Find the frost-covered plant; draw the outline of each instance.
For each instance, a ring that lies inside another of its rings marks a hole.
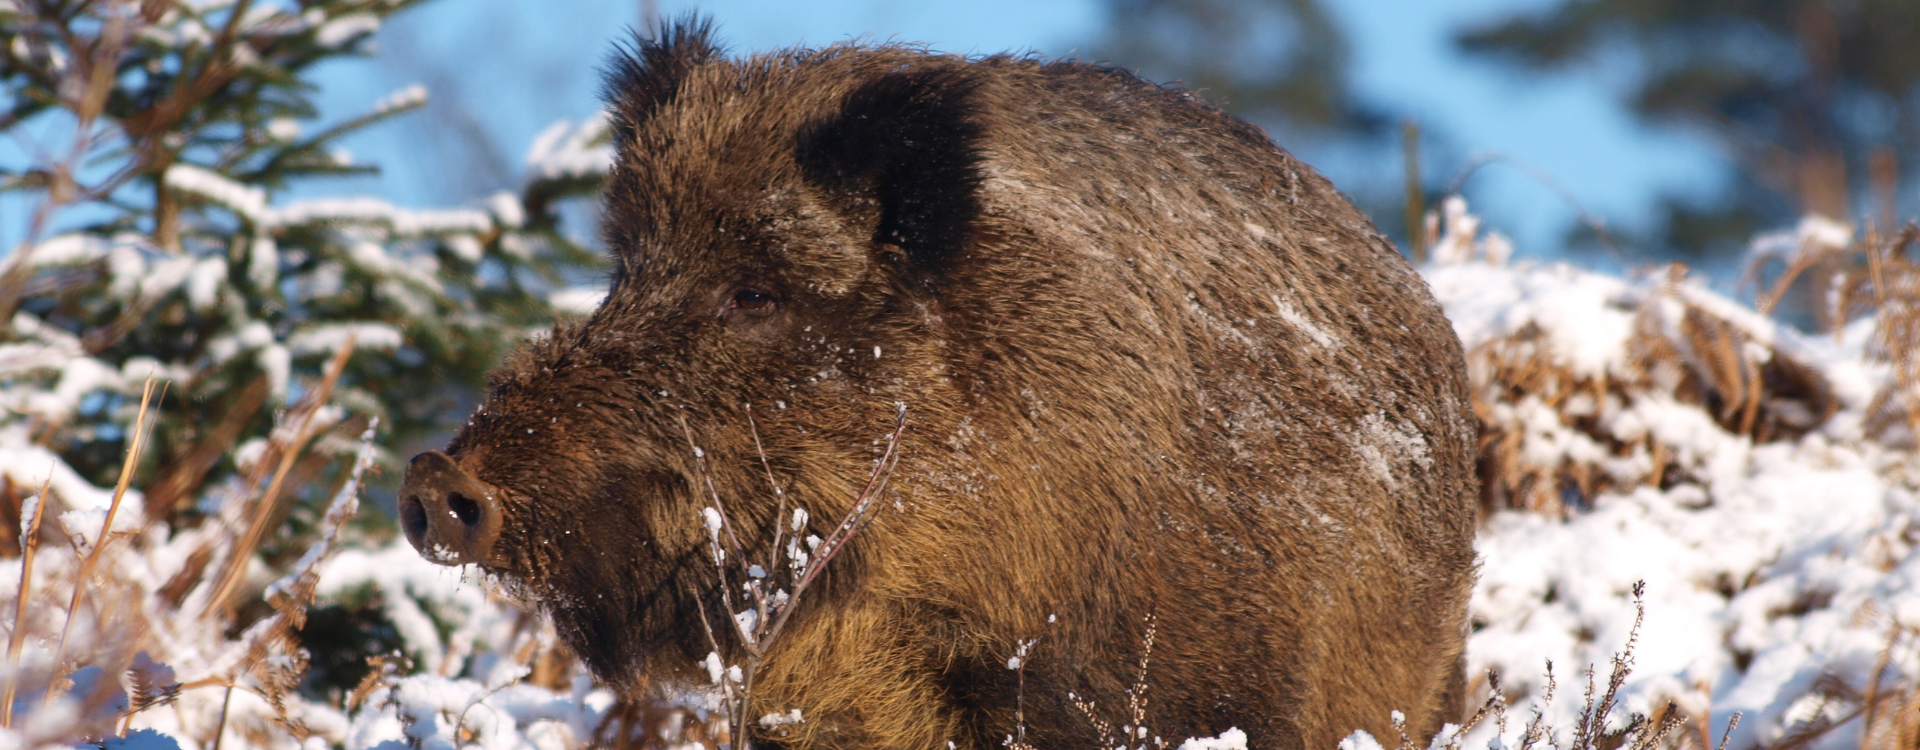
[[[1755,282],[1777,262],[1781,270],[1756,303],[1764,313],[1817,270],[1830,273],[1824,318],[1830,322],[1835,335],[1842,335],[1849,322],[1870,315],[1874,321],[1874,336],[1867,350],[1871,359],[1891,365],[1893,372],[1868,408],[1871,429],[1883,439],[1920,445],[1920,369],[1920,264],[1910,252],[1920,238],[1920,224],[1883,228],[1870,222],[1861,231],[1824,217],[1809,216],[1794,231],[1765,234],[1751,242],[1745,276]]]
[[[1879,240],[1830,221],[1808,221],[1789,233],[1757,239],[1755,252],[1785,253],[1791,269],[1795,252],[1850,254],[1857,268],[1833,286],[1846,323],[1835,332],[1803,333],[1671,266],[1623,278],[1553,263],[1501,262],[1471,238],[1477,228],[1461,221],[1455,240],[1464,250],[1422,269],[1467,348],[1475,407],[1482,426],[1481,462],[1488,511],[1476,544],[1483,561],[1473,598],[1467,659],[1473,675],[1498,669],[1506,702],[1540,712],[1563,740],[1583,721],[1578,706],[1547,702],[1538,666],[1607,664],[1606,645],[1635,639],[1636,581],[1644,580],[1645,628],[1637,632],[1633,669],[1613,692],[1619,715],[1685,716],[1690,730],[1666,736],[1671,746],[1728,748],[1901,748],[1920,735],[1920,722],[1905,712],[1920,705],[1920,650],[1912,638],[1920,613],[1920,459],[1911,440],[1901,366],[1920,346],[1903,322],[1920,298],[1903,276],[1911,250],[1895,236]],[[1465,741],[1470,748],[1493,738],[1484,725]],[[1724,731],[1735,713],[1746,720]]]
[[[809,512],[803,507],[793,507],[789,521],[786,493],[776,482],[762,450],[759,457],[776,504],[764,565],[752,559],[736,530],[726,505],[711,481],[703,452],[683,419],[681,425],[711,504],[702,509],[702,522],[709,535],[709,550],[718,581],[718,602],[730,618],[717,628],[706,616],[706,606],[697,608],[712,650],[704,662],[713,686],[718,687],[732,750],[749,750],[753,726],[779,734],[806,720],[797,708],[787,713],[768,713],[753,721],[753,690],[758,669],[810,589],[829,565],[883,510],[881,499],[899,457],[899,442],[906,427],[907,407],[903,404],[897,408],[896,421],[866,483],[844,517],[823,538],[811,534],[801,537],[809,528]],[[750,404],[746,410],[757,451],[761,447]],[[738,663],[728,664],[724,654],[738,656]]]
[[[1705,474],[1711,457],[1699,437],[1726,433],[1760,442],[1795,439],[1824,425],[1840,404],[1826,376],[1810,365],[1795,333],[1761,313],[1718,294],[1676,264],[1635,280],[1589,273],[1564,266],[1514,268],[1506,262],[1511,251],[1498,235],[1479,238],[1479,222],[1456,196],[1445,204],[1444,226],[1425,274],[1439,295],[1453,302],[1448,312],[1466,344],[1475,410],[1482,427],[1482,499],[1485,509],[1520,508],[1556,515],[1587,505],[1598,495],[1642,486],[1665,487]]]

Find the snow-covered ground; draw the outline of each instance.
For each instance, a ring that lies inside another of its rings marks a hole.
[[[1549,343],[1542,354],[1578,378],[1631,380],[1635,333],[1668,331],[1687,305],[1725,319],[1742,332],[1748,358],[1790,357],[1823,376],[1838,410],[1800,437],[1757,444],[1720,426],[1708,409],[1678,400],[1655,384],[1552,407],[1532,398],[1492,405],[1495,419],[1514,422],[1520,462],[1552,466],[1583,461],[1611,474],[1617,485],[1563,520],[1536,512],[1506,509],[1486,518],[1477,545],[1483,565],[1471,605],[1470,676],[1497,669],[1519,717],[1534,711],[1550,660],[1560,689],[1548,722],[1569,730],[1576,722],[1589,665],[1604,689],[1611,656],[1625,647],[1636,618],[1633,587],[1644,580],[1644,616],[1623,696],[1624,709],[1652,715],[1670,701],[1691,717],[1711,710],[1710,734],[1717,741],[1733,714],[1742,714],[1730,747],[1765,747],[1833,723],[1810,747],[1860,748],[1863,722],[1854,715],[1869,695],[1911,689],[1920,666],[1911,636],[1920,623],[1920,466],[1903,426],[1874,431],[1865,411],[1889,378],[1890,367],[1866,356],[1876,320],[1857,320],[1838,335],[1809,336],[1775,324],[1695,283],[1659,273],[1634,281],[1560,265],[1503,264],[1495,252],[1461,252],[1424,270],[1472,356],[1524,330]],[[1649,481],[1651,444],[1670,461],[1665,482]],[[1811,223],[1797,234],[1806,242],[1832,237],[1831,227]],[[1484,726],[1468,746],[1492,734]],[[1487,375],[1476,365],[1476,388]]]
[[[1877,424],[1866,411],[1888,386],[1890,367],[1867,353],[1876,320],[1858,320],[1836,335],[1805,336],[1666,269],[1628,279],[1558,265],[1509,262],[1505,242],[1481,235],[1462,205],[1454,204],[1426,275],[1468,349],[1484,421],[1496,427],[1507,507],[1482,519],[1480,580],[1473,596],[1468,668],[1484,699],[1484,671],[1498,670],[1513,718],[1541,710],[1564,742],[1577,722],[1590,665],[1601,683],[1636,622],[1636,583],[1644,581],[1643,616],[1614,726],[1623,726],[1628,712],[1655,713],[1670,701],[1690,718],[1707,714],[1714,739],[1736,711],[1743,716],[1729,742],[1734,749],[1776,746],[1792,734],[1813,735],[1812,748],[1862,748],[1863,705],[1881,695],[1873,746],[1900,730],[1884,695],[1905,701],[1920,672],[1913,635],[1920,626],[1920,467],[1903,420]],[[418,673],[374,683],[345,709],[290,696],[284,715],[304,725],[304,737],[273,727],[274,707],[255,695],[192,683],[255,652],[286,661],[262,631],[231,642],[160,615],[138,627],[162,664],[143,667],[150,680],[189,682],[175,700],[135,713],[131,727],[156,729],[195,749],[222,711],[230,713],[226,747],[555,749],[578,746],[605,725],[614,699],[584,677],[535,684],[533,662],[552,647],[552,630],[514,610],[482,583],[426,562],[398,539],[391,547],[334,550],[310,581],[323,601],[374,591]],[[113,493],[91,487],[16,430],[0,434],[0,468],[19,485],[53,474],[56,492],[81,508],[55,520],[77,530],[101,526]],[[206,533],[146,528],[102,563],[123,572],[126,601],[153,601]],[[0,747],[31,746],[35,731],[52,738],[56,724],[112,715],[130,699],[98,676],[78,675],[68,698],[43,706],[31,680],[20,686],[26,722],[0,734]],[[1748,411],[1697,402],[1718,342],[1746,368]],[[77,557],[63,550],[42,550],[32,603],[42,620],[62,610]],[[1491,720],[1465,735],[1466,748],[1517,746],[1523,721],[1513,720],[1496,745]],[[111,639],[136,633],[103,626],[68,645],[68,654],[115,651]],[[1766,373],[1813,372],[1820,395],[1778,390]],[[0,560],[0,600],[10,614],[22,566]],[[1551,386],[1537,393],[1502,390],[1521,371],[1548,374]],[[24,670],[44,675],[47,644],[28,644]],[[1540,706],[1549,661],[1559,688],[1553,704]],[[1244,747],[1244,737],[1230,733],[1192,747]],[[1831,241],[1831,227],[1809,226],[1799,241]],[[167,747],[150,733],[114,746]],[[115,529],[140,529],[136,514],[115,519]]]

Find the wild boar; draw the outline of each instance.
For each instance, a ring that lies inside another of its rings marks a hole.
[[[901,403],[911,422],[880,518],[824,574],[760,669],[751,716],[800,710],[803,720],[754,739],[788,748],[992,748],[1016,733],[1016,703],[1034,747],[1093,747],[1099,735],[1069,694],[1124,723],[1150,615],[1158,628],[1147,671],[1149,731],[1172,741],[1241,728],[1254,748],[1330,748],[1356,728],[1388,737],[1395,709],[1423,736],[1457,710],[1467,597],[1474,576],[1475,438],[1460,344],[1422,281],[1382,235],[1325,180],[1248,126],[1189,94],[1110,67],[1009,56],[966,58],[895,45],[846,44],[729,59],[704,23],[685,22],[615,58],[605,86],[617,156],[604,190],[603,227],[613,271],[599,310],[527,344],[494,373],[488,397],[445,449],[414,458],[402,485],[403,526],[422,553],[444,564],[475,563],[552,616],[563,638],[602,681],[630,690],[640,675],[705,682],[706,619],[724,622],[702,509],[710,505],[682,420],[756,560],[770,544],[777,506],[760,459],[821,534],[859,495]],[[1030,640],[1021,672],[1008,660]]]

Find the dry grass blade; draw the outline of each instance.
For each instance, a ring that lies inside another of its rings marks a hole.
[[[1876,335],[1882,351],[1894,366],[1894,379],[1901,392],[1910,431],[1916,446],[1920,448],[1920,278],[1920,270],[1904,260],[1904,250],[1920,239],[1920,228],[1909,224],[1888,247],[1869,247],[1867,253],[1870,277],[1879,319]],[[1897,276],[1896,288],[1890,288],[1889,276]]]
[[[358,511],[359,495],[365,474],[374,462],[374,444],[379,422],[378,418],[372,420],[360,436],[361,446],[346,480],[336,492],[321,522],[322,533],[285,575],[265,589],[265,598],[274,611],[273,616],[248,628],[249,651],[240,668],[252,673],[262,687],[261,694],[268,702],[282,725],[299,732],[305,730],[301,720],[289,714],[285,701],[298,685],[308,666],[308,655],[299,645],[296,631],[305,625],[307,608],[314,600],[319,580],[319,566],[336,548],[342,531]]]
[[[31,516],[24,520],[24,537],[22,541],[22,573],[16,601],[13,629],[9,639],[7,658],[9,669],[4,688],[0,690],[0,728],[12,728],[14,701],[18,687],[18,678],[20,659],[25,639],[25,618],[30,597],[33,566],[39,545],[40,530],[51,480],[50,476],[44,482],[31,510]]]
[[[253,552],[264,536],[286,478],[307,442],[314,437],[313,418],[329,399],[355,346],[355,336],[349,335],[326,366],[322,381],[291,414],[289,420],[297,428],[288,444],[282,447],[275,473],[265,493],[257,500],[252,521],[245,535],[229,552],[223,573],[206,610],[208,614],[225,613],[232,604],[232,598],[242,581]]]
[[[111,534],[113,523],[140,460],[147,434],[148,416],[157,382],[150,376],[144,384],[142,398],[122,470],[99,534],[88,553],[82,560],[73,584],[74,588],[67,609],[67,617],[53,655],[52,663],[57,677],[70,635],[73,622],[96,565],[113,538]],[[49,704],[58,694],[57,681],[45,692],[45,699]]]
[[[1890,631],[1886,644],[1877,656],[1867,684],[1867,691],[1863,705],[1864,721],[1861,733],[1860,750],[1869,750],[1869,743],[1877,723],[1878,704],[1881,700],[1884,674],[1891,662],[1893,654],[1903,629],[1897,623]]]

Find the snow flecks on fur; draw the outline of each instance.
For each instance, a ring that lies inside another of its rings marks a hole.
[[[1277,313],[1281,319],[1306,335],[1321,347],[1332,348],[1338,346],[1338,340],[1323,328],[1301,313],[1277,294],[1269,295],[1275,305]]]
[[[1401,484],[1397,477],[1402,467],[1412,464],[1430,468],[1432,461],[1430,450],[1426,440],[1413,426],[1403,421],[1392,421],[1381,411],[1363,416],[1359,433],[1353,436],[1353,448],[1371,474],[1390,487],[1396,488]]]

